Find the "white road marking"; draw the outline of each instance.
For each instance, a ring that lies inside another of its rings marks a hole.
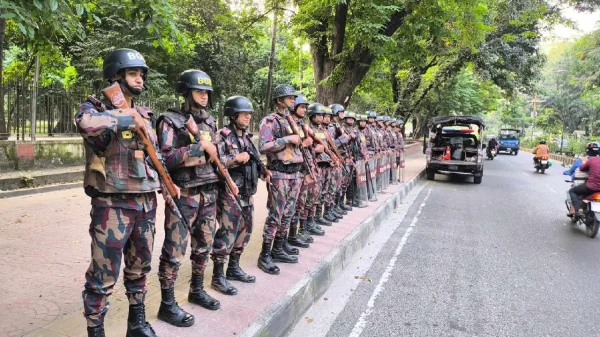
[[[556,194],[558,194],[558,192],[551,188],[547,186],[547,188],[551,191]]]
[[[523,175],[528,176],[528,174],[524,172],[521,172]]]
[[[367,309],[362,313],[349,336],[352,337],[359,337],[363,331],[367,323],[367,319],[373,311],[376,299],[378,296],[384,289],[384,285],[389,279],[399,256],[409,237],[416,226],[419,217],[432,191],[432,188],[430,188],[427,195],[424,199],[411,223],[402,238],[393,256],[381,277],[370,298],[367,304]]]

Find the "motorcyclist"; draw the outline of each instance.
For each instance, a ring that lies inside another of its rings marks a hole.
[[[487,148],[487,153],[489,157],[491,153],[491,149],[497,149],[498,144],[494,136],[489,140]]]
[[[590,157],[600,156],[600,143],[596,142],[591,142],[586,145],[586,151],[585,149],[586,156],[577,159],[571,167],[563,172],[563,175],[567,175],[571,176],[571,182],[575,182],[575,174],[577,169],[581,167]]]
[[[569,190],[569,193],[571,201],[571,207],[568,216],[573,216],[577,212],[581,212],[580,208],[581,204],[579,197],[584,196],[591,195],[597,192],[600,192],[600,156],[592,156],[584,164],[579,167],[582,172],[589,172],[589,176],[585,184],[576,185]]]
[[[544,157],[548,157],[550,151],[547,145],[545,140],[541,140],[539,144],[535,147],[533,151],[534,157],[534,164],[537,164],[538,158]]]

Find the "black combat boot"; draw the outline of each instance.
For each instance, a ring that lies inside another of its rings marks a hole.
[[[193,325],[195,321],[194,316],[188,313],[181,308],[178,304],[175,299],[174,291],[174,287],[169,287],[171,288],[161,289],[161,303],[159,309],[158,315],[158,319],[162,320],[172,325],[179,327],[189,327]]]
[[[271,252],[271,255],[274,262],[289,263],[298,263],[298,257],[293,255],[289,255],[284,249],[284,243],[286,242],[285,238],[276,238],[273,243],[273,248]]]
[[[298,235],[304,242],[309,243],[309,244],[314,242],[314,240],[310,235],[308,232],[307,228],[307,224],[308,220],[300,220],[299,224],[299,228]]]
[[[233,252],[230,255],[228,266],[226,272],[226,278],[230,280],[235,280],[240,281],[244,283],[254,283],[257,277],[249,275],[243,271],[239,265],[240,261],[241,254]]]
[[[220,302],[209,295],[205,292],[203,284],[204,280],[204,274],[200,275],[192,275],[191,282],[190,291],[188,295],[188,301],[191,303],[197,304],[207,309],[212,310],[218,310],[220,307]]]
[[[139,303],[141,304],[129,305],[128,325],[126,337],[157,337],[153,329],[150,324],[146,321],[145,316],[145,307],[143,303]]]
[[[343,218],[343,214],[339,213],[336,208],[337,205],[335,203],[326,208],[326,213],[328,208],[330,214],[334,216],[338,220]]]
[[[105,337],[105,333],[103,324],[95,327],[87,327],[88,337]]]
[[[263,242],[262,249],[259,256],[258,263],[258,267],[266,273],[273,275],[279,275],[280,271],[280,268],[274,264],[271,254],[271,246],[272,242],[264,240]]]
[[[346,201],[344,204],[344,196],[343,194],[338,203],[338,204],[342,209],[349,212],[353,210],[352,206],[354,206],[354,203],[357,203],[357,199],[356,201],[354,197],[356,192],[355,188],[349,187],[347,192],[346,195]]]
[[[347,193],[343,193],[336,198],[335,206],[336,204],[336,209],[338,212],[339,213],[343,215],[347,215],[350,210],[351,212],[352,208],[350,206],[348,210],[348,207],[344,205],[345,195]]]
[[[303,240],[297,232],[298,231],[297,224],[298,223],[293,223],[290,227],[289,235],[287,241],[291,246],[293,246],[303,248],[309,248],[309,244]]]
[[[238,292],[237,288],[230,284],[224,274],[224,262],[215,260],[213,264],[213,274],[211,283],[211,287],[216,290],[223,294],[228,295],[236,295]]]
[[[322,205],[320,204],[319,204],[316,209],[316,216],[314,219],[317,225],[328,226],[332,226],[332,222],[324,218],[322,213],[323,209]]]
[[[334,215],[330,207],[325,207],[324,214],[323,218],[328,221],[335,223],[339,222],[339,218]]]
[[[300,252],[298,248],[293,247],[288,241],[287,236],[284,238],[283,247],[284,252],[289,255],[295,255],[293,256],[299,255]]]
[[[307,222],[306,225],[307,232],[311,235],[320,236],[324,236],[325,232],[318,226],[313,217],[309,217]]]

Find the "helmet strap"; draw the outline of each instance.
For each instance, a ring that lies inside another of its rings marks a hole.
[[[243,127],[239,125],[237,121],[239,117],[239,113],[235,113],[234,116],[230,117],[230,123],[234,126],[235,130],[244,131],[248,128],[247,127]]]
[[[203,106],[196,102],[193,98],[193,96],[189,90],[184,94],[184,110],[189,111],[194,110],[192,109],[201,110],[206,110],[207,106]],[[209,105],[210,103],[210,95],[209,97]]]
[[[141,90],[135,88],[130,86],[127,82],[125,78],[122,76],[118,81],[117,79],[117,83],[119,83],[121,89],[124,93],[128,93],[132,95],[133,96],[138,96],[142,93],[143,89]]]

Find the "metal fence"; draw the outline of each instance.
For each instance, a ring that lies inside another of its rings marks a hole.
[[[4,116],[5,128],[0,128],[0,139],[7,139],[25,140],[32,139],[32,109],[35,101],[36,108],[34,136],[39,137],[61,137],[78,136],[74,121],[74,116],[78,110],[79,104],[91,94],[99,94],[88,91],[73,89],[66,90],[59,82],[46,86],[38,86],[37,91],[37,96],[34,101],[34,82],[21,79],[4,85]],[[178,106],[177,99],[173,97],[162,97],[154,98],[151,93],[142,95],[138,101],[140,105],[148,107],[156,112],[161,113],[170,107]]]

